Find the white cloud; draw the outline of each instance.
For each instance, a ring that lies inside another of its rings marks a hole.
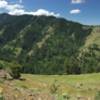
[[[73,4],[77,4],[84,3],[86,1],[84,0],[71,0],[72,5]]]
[[[78,14],[82,11],[79,9],[74,9],[70,11],[70,14]]]
[[[5,8],[8,4],[9,3],[4,0],[0,0],[0,8]]]
[[[12,10],[8,12],[8,14],[13,15],[21,15],[25,14],[25,11],[22,9],[14,9],[16,10]]]
[[[34,15],[41,16],[39,15],[53,16],[59,17],[60,15],[60,14],[48,11],[44,9],[39,9],[36,11],[27,11],[25,10],[23,5],[19,4],[11,4],[5,0],[0,0],[0,8],[1,8],[8,11],[9,14],[14,15],[24,15],[22,14]],[[23,0],[20,0],[20,4],[22,1]]]
[[[32,12],[33,15],[47,15],[45,16],[53,15],[60,16],[54,13],[55,12],[50,12],[46,10],[42,9],[40,9],[35,12]]]
[[[5,0],[0,0],[0,8],[4,9],[9,11],[17,9],[21,9],[24,8],[22,5],[18,4],[10,4]]]
[[[23,6],[18,4],[13,4],[15,5],[7,5],[6,8],[7,10],[12,11],[18,9],[23,9],[24,7]]]
[[[39,9],[36,11],[28,11],[30,12],[23,10],[25,9],[14,9],[16,10],[11,10],[9,13],[9,14],[14,15],[24,15],[22,14],[33,15],[39,16],[43,15],[48,16],[52,16],[59,17],[61,15],[57,13],[57,14],[53,12],[50,12],[44,9]]]

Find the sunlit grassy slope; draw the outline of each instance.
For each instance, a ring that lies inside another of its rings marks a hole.
[[[0,79],[0,94],[2,94],[3,93],[5,97],[9,96],[10,99],[11,100],[14,100],[13,97],[15,98],[15,96],[17,100],[23,100],[24,97],[29,99],[26,100],[29,100],[31,94],[33,94],[33,98],[35,94],[36,97],[43,96],[41,97],[45,98],[45,96],[49,96],[48,99],[40,99],[43,100],[53,100],[51,99],[50,99],[50,95],[53,96],[57,97],[56,98],[55,100],[67,100],[63,98],[66,96],[68,96],[71,98],[68,100],[78,100],[79,97],[84,98],[81,100],[95,100],[94,98],[96,95],[99,90],[100,92],[100,73],[95,73],[93,74],[72,75],[36,75],[26,74],[22,74],[22,80],[8,80]],[[52,87],[53,89],[57,88],[56,91],[55,90],[53,94],[52,92]],[[35,100],[39,100],[37,99],[35,98]],[[9,99],[5,99],[8,100],[9,100]]]
[[[94,73],[96,74],[77,75],[50,75],[51,76],[47,75],[37,75],[23,74],[22,77],[26,80],[24,81],[16,80],[12,81],[15,86],[18,87],[27,89],[31,89],[33,92],[48,93],[50,92],[50,89],[53,84],[56,84],[57,88],[57,94],[60,96],[64,94],[66,94],[70,95],[73,99],[70,100],[77,100],[73,97],[81,96],[85,98],[90,98],[90,100],[95,100],[93,99],[96,94],[99,89],[100,91],[100,73],[98,74]]]
[[[100,27],[98,26],[99,27],[94,27],[92,33],[88,36],[86,40],[85,45],[87,47],[92,44],[96,44],[99,45],[100,48]]]

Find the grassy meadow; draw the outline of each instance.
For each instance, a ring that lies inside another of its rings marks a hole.
[[[20,100],[21,97],[21,100],[24,100],[25,95],[26,96],[29,98],[26,100],[91,100],[95,100],[95,97],[98,91],[100,91],[100,73],[96,74],[95,72],[95,74],[71,75],[36,75],[26,74],[22,74],[22,79],[20,80],[8,80],[0,79],[0,92],[5,98],[6,96],[6,100],[14,100],[15,97],[15,100]],[[37,96],[37,98],[36,97],[36,96],[32,98],[35,98],[37,99],[35,99],[31,99],[30,94],[38,95]],[[41,98],[39,99],[38,98],[39,96]],[[47,98],[49,99],[46,99]]]

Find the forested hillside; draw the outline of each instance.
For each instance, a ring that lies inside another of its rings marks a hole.
[[[98,26],[88,26],[84,25],[74,22],[66,20],[62,18],[58,18],[51,16],[35,16],[27,15],[17,16],[13,16],[6,14],[0,14],[0,68],[6,68],[12,66],[16,66],[17,64],[21,66],[21,72],[25,73],[40,74],[78,74],[83,73],[100,72],[100,27]]]

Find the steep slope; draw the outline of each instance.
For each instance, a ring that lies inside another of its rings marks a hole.
[[[97,37],[92,36],[93,32],[94,34],[96,33],[91,31],[96,29],[95,28],[66,20],[62,18],[57,18],[52,16],[46,17],[48,16],[33,16],[27,15],[17,16],[13,16],[6,14],[1,14],[0,17],[1,21],[0,22],[0,59],[7,62],[16,62],[22,65],[22,72],[34,73],[51,74],[61,74],[66,73],[70,74],[72,73],[76,74],[84,72],[82,68],[86,65],[82,64],[81,66],[81,60],[80,58],[82,57],[82,62],[83,60],[85,64],[84,58],[82,55],[83,51],[84,51],[85,47],[88,48],[90,44],[95,42],[94,41],[94,37],[99,39],[98,35]],[[95,34],[100,35],[99,34],[99,32]],[[90,67],[90,64],[86,66]],[[93,71],[90,72],[94,72],[94,69]],[[99,26],[98,29],[100,29]],[[90,40],[91,43],[89,43]],[[88,72],[90,71],[85,71]]]
[[[94,72],[92,71],[99,72],[100,72],[100,26],[95,26],[97,27],[93,27],[93,30],[89,36],[87,36],[85,43],[81,49],[80,48],[80,52],[79,57],[81,61],[80,62],[81,65],[83,69],[81,70],[84,72],[88,72],[86,71],[90,72]],[[90,66],[91,68],[92,69],[89,68]]]

